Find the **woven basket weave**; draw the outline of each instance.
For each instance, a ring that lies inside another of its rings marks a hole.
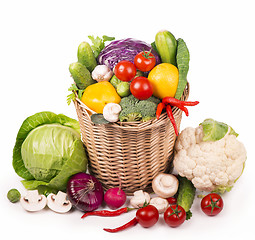
[[[102,125],[96,125],[91,121],[88,109],[77,97],[74,103],[81,129],[82,139],[85,145],[88,154],[89,160],[88,168],[90,173],[96,177],[102,184],[105,190],[119,185],[119,177],[120,177],[123,190],[129,195],[138,190],[145,190],[150,192],[152,179],[160,172],[169,172],[172,164],[173,154],[173,149],[176,137],[173,127],[165,112],[163,113],[158,121],[157,119],[145,122],[120,122]],[[182,111],[174,106],[173,114],[179,131],[182,115]],[[189,93],[189,86],[187,85],[181,100],[187,100]]]

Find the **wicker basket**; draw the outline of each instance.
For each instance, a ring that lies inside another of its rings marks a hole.
[[[120,177],[122,185],[122,189],[129,195],[135,191],[142,189],[150,192],[152,179],[160,172],[169,172],[172,164],[173,154],[173,149],[176,137],[173,127],[165,112],[162,114],[159,120],[155,119],[144,123],[140,122],[125,123],[121,122],[102,125],[95,125],[90,119],[90,113],[87,108],[77,97],[74,102],[77,113],[82,135],[82,139],[85,145],[88,154],[89,160],[88,168],[90,173],[94,175],[102,184],[105,190],[118,186],[119,182],[118,178]],[[177,108],[173,108],[173,114],[179,130],[182,116],[182,111]],[[181,100],[187,100],[189,92],[189,86],[187,86]]]

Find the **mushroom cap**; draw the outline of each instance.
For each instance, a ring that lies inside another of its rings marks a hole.
[[[166,198],[171,197],[175,195],[178,189],[179,183],[178,179],[173,175],[171,174],[160,173],[153,179],[152,184],[153,191],[159,196],[163,198]]]
[[[21,197],[20,202],[22,206],[25,210],[33,212],[42,210],[46,205],[47,201],[46,197],[43,195],[39,195],[38,190],[30,190],[32,191],[28,191],[26,196]]]
[[[134,192],[134,196],[130,199],[130,203],[134,208],[138,208],[143,207],[145,203],[149,203],[150,201],[150,195],[146,192],[141,191],[143,190],[139,190]]]
[[[72,207],[71,201],[67,200],[67,194],[63,192],[59,191],[56,195],[52,193],[47,196],[47,206],[52,210],[58,213],[65,213],[69,211]]]
[[[103,111],[103,115],[106,120],[110,122],[117,122],[119,118],[119,114],[121,110],[121,106],[119,104],[115,103],[107,103],[104,108]]]
[[[159,197],[155,197],[150,200],[150,205],[152,205],[156,207],[158,209],[159,213],[164,213],[168,207],[169,205],[168,201],[166,199]]]

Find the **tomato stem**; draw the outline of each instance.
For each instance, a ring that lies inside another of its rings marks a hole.
[[[206,206],[205,207],[205,208],[210,207],[211,207],[211,213],[213,213],[214,208],[218,208],[221,209],[223,208],[217,205],[217,203],[222,199],[220,198],[215,201],[214,202],[212,198],[211,195],[210,196],[211,204],[210,204]]]
[[[178,204],[176,204],[176,208],[173,208],[171,205],[170,208],[171,208],[173,212],[167,216],[169,217],[173,215],[176,215],[178,218],[179,220],[179,213],[181,213],[181,210],[178,211]]]
[[[147,59],[153,58],[155,57],[150,55],[151,53],[152,48],[151,50],[150,48],[150,51],[147,51],[143,50],[143,52],[142,56],[146,58]]]

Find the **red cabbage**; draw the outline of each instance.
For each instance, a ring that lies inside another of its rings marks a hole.
[[[125,39],[113,41],[103,49],[99,55],[97,60],[100,65],[106,65],[112,70],[119,61],[126,60],[131,62],[134,63],[134,57],[140,52],[144,50],[147,51],[151,50],[152,54],[155,56],[156,60],[156,65],[160,63],[160,58],[156,51],[152,49],[151,45],[139,40],[134,39],[130,38],[126,38],[128,39]]]

